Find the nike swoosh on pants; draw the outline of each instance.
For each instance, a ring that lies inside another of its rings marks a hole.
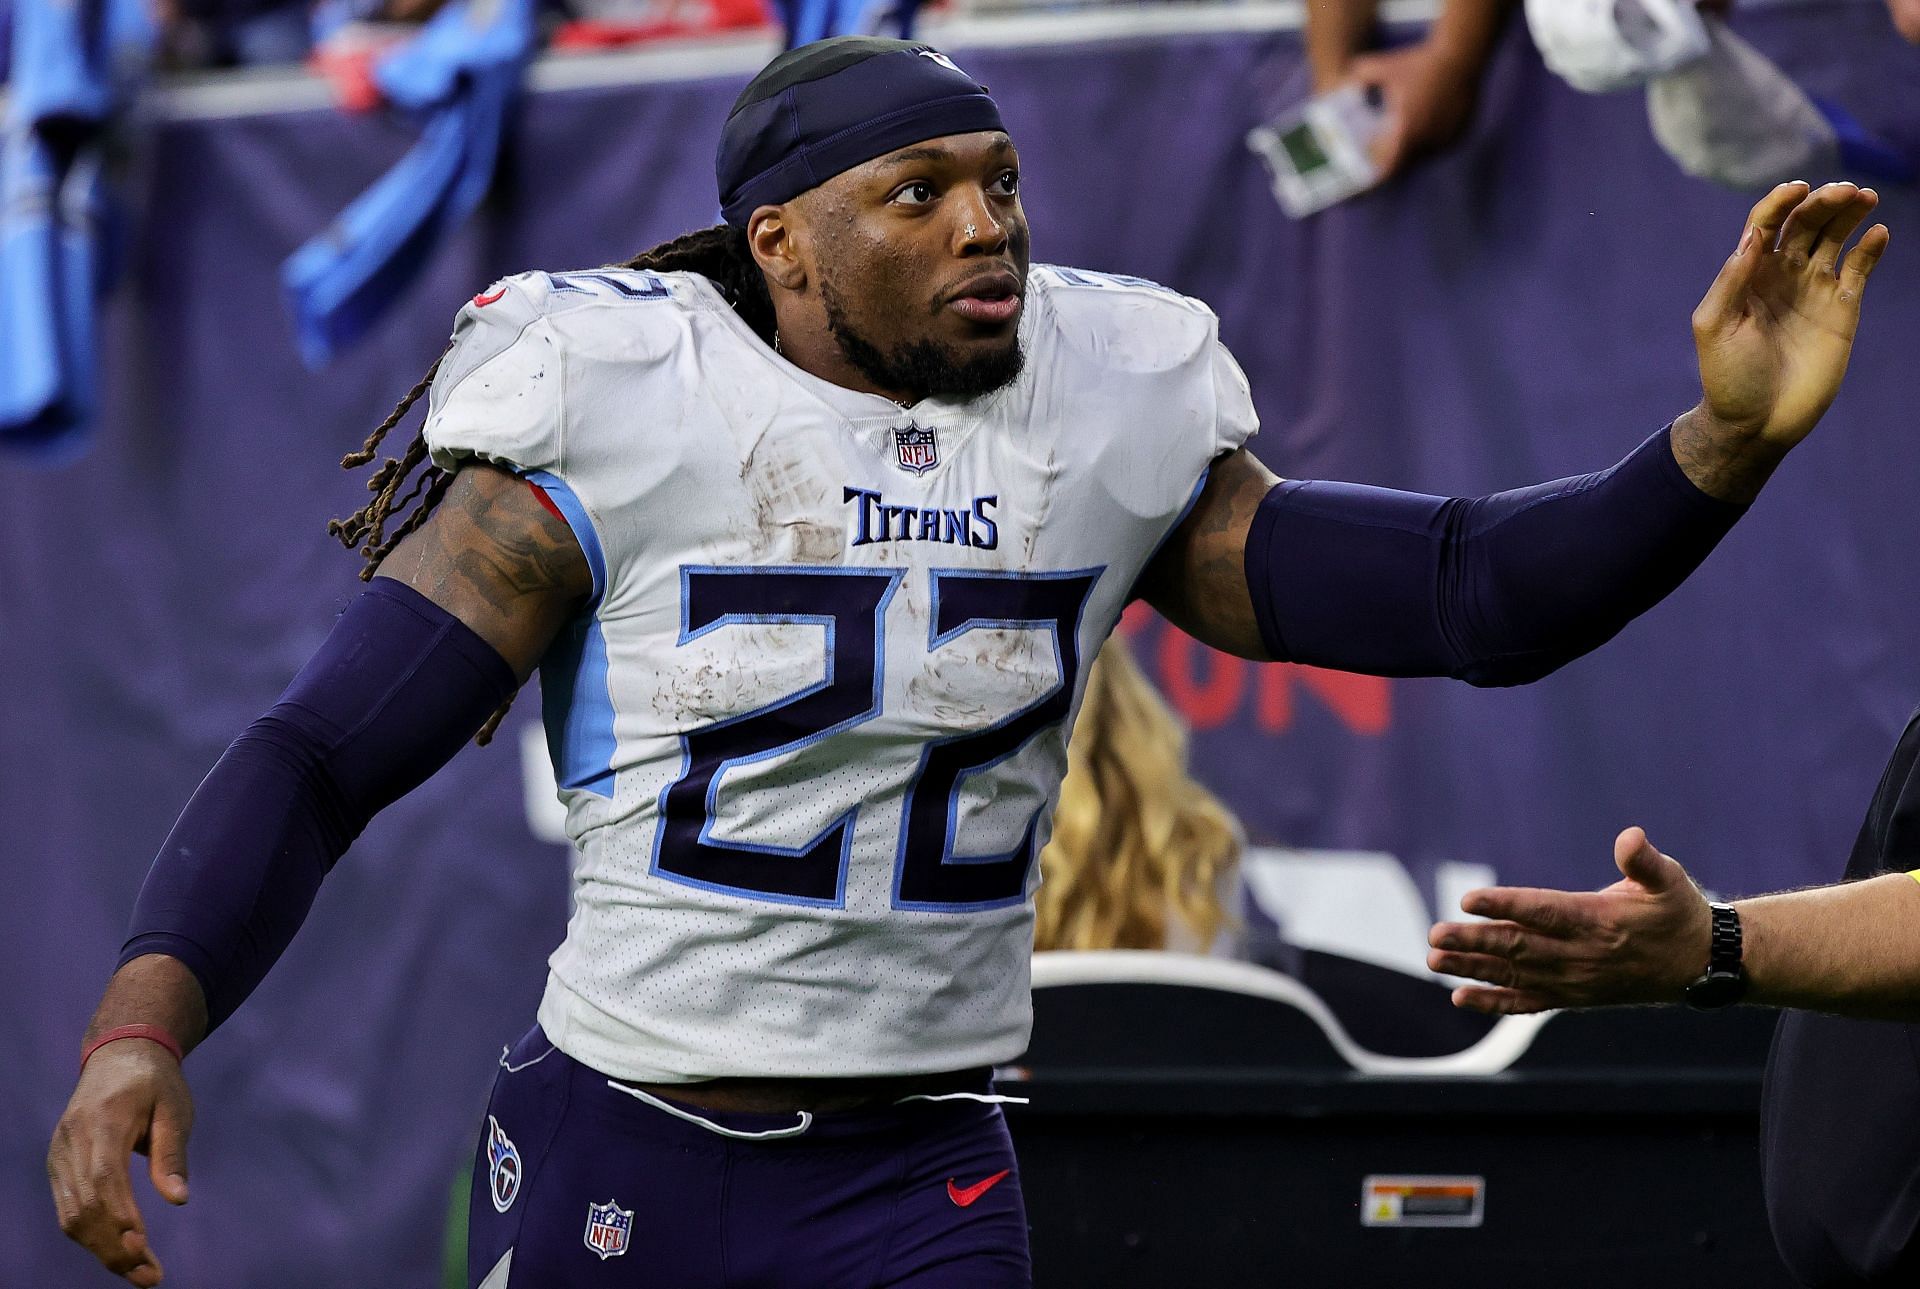
[[[956,1185],[956,1179],[948,1179],[947,1190],[949,1197],[954,1204],[961,1207],[968,1207],[999,1182],[1010,1174],[1010,1170],[1002,1170],[972,1185],[963,1188]]]

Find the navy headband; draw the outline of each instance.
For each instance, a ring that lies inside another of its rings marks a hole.
[[[751,82],[734,105],[722,130],[716,169],[723,219],[742,229],[756,207],[786,201],[855,166],[899,148],[946,135],[1004,129],[998,110],[987,90],[941,54],[919,43],[870,37],[840,37],[804,45],[775,59]]]

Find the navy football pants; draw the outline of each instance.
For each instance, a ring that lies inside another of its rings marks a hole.
[[[921,1101],[815,1118],[799,1133],[799,1115],[735,1114],[640,1099],[555,1049],[537,1026],[502,1058],[476,1160],[469,1232],[469,1285],[487,1289],[973,1289],[1027,1289],[1031,1276],[1025,1215],[1011,1142],[998,1106],[971,1100]]]

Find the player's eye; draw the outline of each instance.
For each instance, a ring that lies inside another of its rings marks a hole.
[[[903,185],[894,191],[889,200],[903,205],[921,205],[932,201],[934,197],[934,189],[931,183],[924,181],[914,181]]]
[[[1019,188],[1019,177],[1017,172],[1009,170],[997,178],[992,186],[994,191],[1000,195],[1007,196],[1017,195]]]

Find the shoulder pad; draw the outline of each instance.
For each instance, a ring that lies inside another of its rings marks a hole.
[[[512,346],[529,326],[544,314],[548,291],[546,274],[533,271],[498,280],[463,306],[456,317],[448,351],[441,360],[433,385],[437,395],[444,395],[477,368]]]
[[[1046,302],[1061,340],[1074,350],[1108,367],[1137,372],[1163,372],[1193,364],[1217,335],[1218,319],[1206,304],[1144,279],[1037,264],[1030,274],[1029,283]]]

